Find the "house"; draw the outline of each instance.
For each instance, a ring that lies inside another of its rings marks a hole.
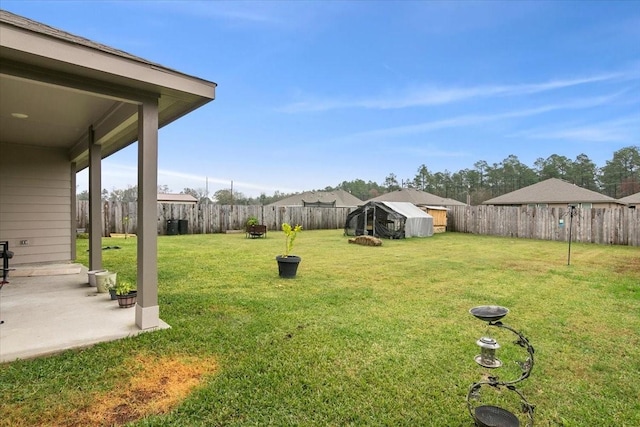
[[[36,263],[67,263],[75,259],[75,207],[76,173],[88,167],[89,185],[89,270],[99,270],[102,266],[101,234],[101,179],[102,159],[136,142],[138,150],[137,263],[138,301],[135,310],[135,324],[142,330],[158,327],[159,323],[157,260],[157,215],[158,129],[214,100],[216,86],[213,82],[185,74],[119,50],[11,13],[0,9],[0,240],[7,240],[14,254],[13,265]]]
[[[351,236],[367,235],[395,239],[411,237],[427,237],[433,235],[433,217],[411,203],[407,202],[386,202],[370,201],[349,213],[345,222],[345,234]]]
[[[629,208],[634,209],[640,209],[640,192],[633,194],[617,200],[620,202],[628,206]]]
[[[408,202],[418,206],[439,206],[443,207],[452,206],[465,206],[465,204],[456,200],[448,198],[444,198],[430,193],[412,188],[402,188],[392,192],[386,193],[374,198],[367,200],[371,201]]]
[[[433,217],[434,225],[434,232],[438,233],[446,231],[447,223],[447,207],[454,206],[465,206],[465,204],[456,200],[442,197],[423,191],[411,188],[402,188],[401,189],[370,199],[369,201],[409,202],[417,206]]]
[[[167,203],[190,204],[197,204],[198,200],[193,196],[189,194],[182,194],[162,193],[158,193],[157,198],[157,203]]]
[[[337,190],[333,191],[311,191],[293,195],[284,199],[272,203],[266,206],[293,206],[316,207],[356,207],[363,204],[363,201],[344,190]]]
[[[622,203],[610,197],[591,190],[585,189],[576,185],[560,179],[555,178],[551,178],[540,182],[488,200],[482,203],[486,205],[521,206],[540,207],[567,207],[567,205],[571,205],[582,208],[603,208],[620,207]]]

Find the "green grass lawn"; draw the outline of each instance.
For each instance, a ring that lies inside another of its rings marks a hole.
[[[145,362],[165,367],[165,376],[178,371],[168,360],[202,367],[194,388],[158,414],[123,419],[140,426],[231,426],[236,425],[315,426],[473,426],[466,404],[467,388],[486,373],[472,359],[480,351],[474,342],[486,332],[485,324],[467,313],[471,307],[487,304],[503,305],[512,310],[503,322],[523,332],[537,351],[532,376],[517,386],[536,407],[536,426],[640,426],[640,248],[572,244],[571,266],[567,266],[567,243],[562,243],[447,233],[430,238],[384,241],[382,248],[348,244],[341,230],[303,231],[298,237],[293,253],[302,257],[296,280],[278,279],[275,256],[283,251],[283,233],[269,232],[267,239],[246,239],[244,234],[159,236],[159,298],[161,318],[173,328],[37,360],[19,361],[0,366],[0,425],[83,425],[68,414],[88,412],[96,400],[112,397],[144,371]],[[136,239],[105,240],[104,246],[118,244],[122,249],[103,252],[104,267],[119,272],[118,278],[135,280]],[[526,351],[511,344],[514,336],[491,327],[502,348],[497,352],[506,366],[491,372],[505,379],[518,376],[520,370],[512,361],[525,359]],[[516,412],[518,402],[510,392],[500,394],[488,390],[483,397]],[[78,261],[87,264],[87,240],[78,240]]]

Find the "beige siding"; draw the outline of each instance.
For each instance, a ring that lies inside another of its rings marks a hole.
[[[0,240],[8,240],[11,248],[15,254],[12,264],[68,261],[72,258],[70,253],[71,243],[71,178],[68,158],[64,149],[51,149],[0,143]],[[20,245],[20,240],[28,240],[28,245]]]

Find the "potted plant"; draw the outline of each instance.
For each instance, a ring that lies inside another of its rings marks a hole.
[[[127,239],[128,237],[128,235],[129,223],[130,219],[128,215],[123,218],[123,224],[125,229],[125,233],[124,238]]]
[[[246,237],[254,238],[259,237],[266,237],[267,230],[265,225],[260,225],[258,219],[254,216],[252,216],[247,219],[246,224]]]
[[[133,285],[129,282],[124,280],[119,282],[115,285],[115,291],[119,306],[122,308],[127,308],[132,307],[136,304],[137,298],[137,291]]]
[[[96,276],[94,276],[98,273],[105,272],[108,270],[100,269],[98,270],[89,270],[88,273],[88,280],[89,286],[96,287],[97,285],[96,280]]]
[[[285,235],[285,250],[283,254],[276,257],[278,264],[280,278],[294,278],[296,275],[298,266],[301,261],[301,257],[290,254],[297,234],[302,230],[302,226],[298,225],[294,227],[287,223],[282,223],[282,230]]]
[[[98,293],[107,293],[110,287],[114,286],[117,282],[117,273],[108,271],[107,270],[95,273],[96,287]]]
[[[111,284],[108,289],[111,299],[111,300],[115,300],[117,299],[116,288],[116,284]]]

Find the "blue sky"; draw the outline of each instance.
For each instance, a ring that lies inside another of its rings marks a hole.
[[[219,83],[215,101],[160,130],[159,181],[176,193],[187,187],[204,189],[207,177],[210,193],[230,186],[248,196],[318,189],[357,179],[382,183],[391,172],[400,179],[412,179],[422,163],[432,172],[470,168],[479,160],[497,164],[512,153],[531,168],[537,158],[559,153],[572,159],[584,152],[600,167],[620,148],[640,144],[640,1],[500,2],[322,1],[248,2],[168,1],[1,1],[3,9],[128,52],[174,69]],[[104,160],[103,187],[109,190],[136,184],[136,150],[133,146]],[[79,174],[80,189],[86,188],[86,174]]]

